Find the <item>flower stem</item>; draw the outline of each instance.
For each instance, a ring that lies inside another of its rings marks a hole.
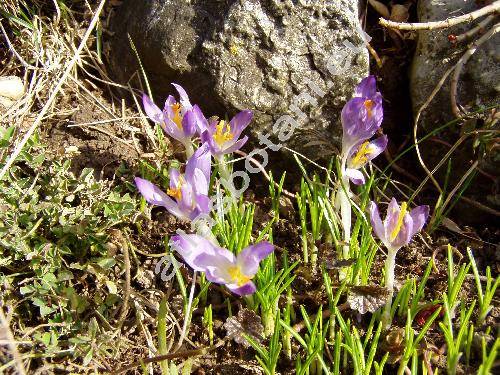
[[[341,219],[343,228],[344,240],[345,244],[343,247],[343,259],[348,259],[350,250],[351,230],[351,207],[349,199],[350,194],[350,190],[349,179],[345,172],[346,170],[347,156],[343,156],[341,163],[341,184],[338,196],[340,206],[341,214]]]
[[[193,155],[194,151],[193,145],[192,145],[191,141],[187,141],[183,143],[184,147],[185,147],[186,159],[188,159]]]
[[[350,190],[349,179],[345,172],[346,170],[347,156],[343,156],[341,162],[340,173],[341,185],[339,188],[336,198],[337,202],[336,201],[337,210],[340,206],[340,213],[343,231],[343,239],[345,243],[342,249],[342,259],[349,259],[350,252],[351,230],[352,219],[351,218],[351,207],[349,197],[351,194]],[[350,268],[346,267],[340,270],[339,277],[342,280],[346,278]]]
[[[387,302],[384,309],[382,317],[382,325],[384,330],[390,328],[392,322],[390,314],[391,312],[393,292],[394,287],[395,269],[395,261],[397,249],[388,249],[387,257],[385,263],[385,286],[388,291]]]
[[[218,163],[219,171],[219,173],[221,180],[222,185],[228,190],[231,196],[235,196],[235,189],[232,180],[231,174],[225,159],[224,156],[220,156],[220,157],[216,159]]]
[[[205,238],[209,240],[216,245],[220,245],[219,244],[211,229],[206,220],[198,220],[194,222],[195,230],[196,228],[196,233]]]

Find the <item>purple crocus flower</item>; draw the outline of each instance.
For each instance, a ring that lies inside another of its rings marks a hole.
[[[387,257],[385,263],[385,285],[388,290],[388,299],[382,317],[383,328],[388,329],[391,323],[391,304],[394,287],[395,269],[395,260],[397,252],[400,248],[408,244],[413,236],[423,228],[429,214],[429,206],[419,206],[407,213],[407,202],[403,202],[400,207],[393,197],[388,207],[386,218],[382,222],[377,205],[373,202],[370,203],[370,214],[372,227],[377,237],[381,240],[388,250]]]
[[[385,220],[382,222],[377,205],[373,202],[370,203],[370,214],[372,226],[376,235],[390,251],[396,251],[400,248],[408,244],[413,236],[423,228],[429,214],[429,206],[419,206],[408,212],[406,202],[403,202],[400,207],[394,197],[389,204]]]
[[[249,246],[244,249],[236,256],[228,250],[215,245],[211,242],[203,237],[196,234],[183,234],[173,236],[171,240],[171,245],[183,258],[187,264],[197,271],[205,272],[207,280],[216,283],[225,285],[234,293],[241,296],[252,294],[256,291],[256,286],[251,280],[258,271],[259,263],[271,253],[274,249],[273,245],[264,241],[254,245]]]
[[[372,137],[380,127],[383,119],[382,97],[380,92],[376,90],[376,78],[372,75],[363,79],[356,88],[354,97],[346,103],[342,111],[341,116],[343,131],[343,138],[342,143],[344,152],[348,153],[350,148],[362,141],[366,140]]]
[[[180,100],[178,103],[172,95],[168,95],[163,111],[145,94],[143,96],[143,105],[146,113],[151,120],[156,123],[161,125],[164,130],[168,135],[186,145],[190,145],[191,139],[199,127],[198,122],[202,120],[198,115],[202,112],[197,105],[192,105],[186,92],[180,85],[173,83],[173,85],[179,94]]]
[[[387,146],[388,140],[387,135],[383,135],[372,141],[365,141],[351,148],[351,150],[347,158],[345,173],[354,184],[361,185],[365,183],[365,178],[363,174],[359,169],[366,165],[370,161],[383,152]]]
[[[239,139],[242,132],[248,125],[251,121],[253,116],[252,112],[248,110],[243,110],[233,117],[229,123],[223,120],[219,121],[213,118],[206,124],[206,129],[201,136],[202,141],[208,144],[211,152],[213,156],[219,158],[225,154],[231,153],[241,148],[247,141],[248,139],[247,135],[241,139]]]
[[[148,203],[164,207],[172,214],[180,218],[193,221],[201,214],[208,214],[211,210],[211,202],[208,196],[208,192],[210,177],[210,171],[211,167],[210,162],[211,157],[207,145],[202,145],[188,160],[186,164],[185,174],[183,175],[176,169],[169,170],[170,182],[170,186],[165,194],[160,188],[148,181],[138,177],[135,178],[135,182],[138,189]]]

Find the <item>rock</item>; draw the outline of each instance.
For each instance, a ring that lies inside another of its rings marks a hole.
[[[108,55],[111,71],[120,81],[128,81],[138,69],[137,59],[131,49],[127,34],[132,38],[154,91],[155,100],[159,102],[174,91],[169,82],[178,82],[186,88],[193,102],[200,104],[206,115],[232,115],[241,109],[251,109],[255,116],[249,132],[255,136],[259,132],[269,133],[277,120],[288,113],[298,122],[292,138],[282,133],[282,142],[304,152],[306,142],[334,144],[342,132],[339,119],[341,107],[351,96],[355,85],[368,74],[368,54],[364,47],[358,17],[358,3],[351,0],[327,0],[323,1],[301,0],[162,0],[135,1],[129,0],[123,3],[111,21],[112,36],[108,45]],[[347,48],[345,43],[349,43],[357,51]],[[318,149],[316,145],[313,152],[318,156]],[[298,102],[299,109],[292,107]]]
[[[0,77],[0,105],[3,105],[5,107],[9,107],[22,97],[24,93],[24,85],[22,81],[19,77],[15,76],[8,76],[4,77]]]
[[[477,25],[477,20],[473,24],[464,23],[451,28],[418,32],[418,42],[410,74],[411,94],[414,113],[418,110],[427,99],[447,70],[454,65],[467,49],[467,42],[454,45],[447,39],[450,34],[457,36]],[[500,34],[496,35],[480,47],[469,60],[465,66],[460,77],[457,96],[460,104],[471,110],[476,110],[481,106],[488,106],[499,102],[500,85],[498,78],[500,74]],[[423,22],[444,20],[450,17],[468,13],[478,9],[475,0],[419,0],[418,5],[419,22]],[[427,129],[431,130],[446,123],[455,118],[452,113],[450,102],[450,77],[423,114],[421,122]]]

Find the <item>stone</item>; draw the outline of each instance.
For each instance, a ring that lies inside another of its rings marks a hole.
[[[448,35],[459,35],[475,26],[481,20],[477,20],[473,24],[465,23],[449,28],[418,32],[418,42],[410,74],[410,86],[413,109],[415,114],[427,99],[447,70],[452,67],[465,52],[469,43],[464,42],[455,45],[449,41]],[[462,71],[458,87],[457,99],[460,104],[470,110],[476,110],[482,106],[489,106],[499,101],[500,87],[500,64],[500,33],[496,35],[481,46],[469,60]],[[445,20],[450,17],[465,14],[478,9],[476,0],[419,0],[417,9],[419,22],[424,22]],[[431,130],[447,123],[455,118],[451,110],[450,99],[451,74],[440,91],[423,114],[420,122],[426,129]],[[489,24],[490,28],[494,22]]]
[[[21,99],[25,92],[24,87],[23,81],[19,77],[15,76],[5,76],[0,78],[0,105],[7,108],[13,105],[17,100]]]
[[[338,145],[341,136],[340,113],[342,107],[351,96],[355,85],[368,74],[368,58],[358,17],[358,2],[350,0],[327,0],[323,1],[303,0],[128,0],[121,5],[111,20],[110,28],[112,35],[106,48],[111,70],[117,80],[126,82],[139,70],[136,56],[132,51],[127,34],[131,37],[152,86],[155,100],[159,103],[169,94],[174,92],[171,82],[179,83],[185,87],[194,103],[200,104],[206,116],[231,116],[241,109],[250,109],[255,113],[249,131],[255,141],[258,133],[273,134],[269,137],[305,153],[306,144],[313,145],[313,155],[318,157],[318,144]],[[284,114],[290,114],[292,131],[278,129],[279,125],[287,122]]]

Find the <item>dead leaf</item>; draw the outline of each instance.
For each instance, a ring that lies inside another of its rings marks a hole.
[[[376,0],[369,0],[370,5],[383,17],[387,19],[390,17],[390,13],[389,10],[386,5]]]
[[[441,224],[446,228],[452,232],[459,234],[465,233],[464,232],[455,222],[450,219],[446,217],[443,217],[442,220]]]
[[[353,286],[349,287],[347,299],[351,309],[356,310],[361,314],[365,314],[367,312],[374,312],[381,307],[385,305],[387,301],[388,293],[387,289],[376,285],[370,285],[366,286]]]
[[[408,20],[409,16],[408,8],[404,5],[398,4],[394,4],[391,9],[390,20],[397,22],[405,22]]]
[[[261,322],[261,318],[253,311],[245,308],[239,310],[238,314],[227,319],[223,326],[226,329],[228,338],[232,339],[237,343],[242,345],[247,348],[251,346],[242,334],[246,334],[256,341],[260,343],[263,338],[263,334],[264,328]]]

